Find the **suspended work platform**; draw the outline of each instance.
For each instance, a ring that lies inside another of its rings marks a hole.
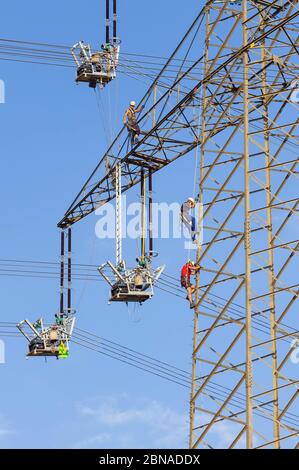
[[[162,266],[156,269],[152,269],[150,265],[143,264],[144,266],[139,265],[135,268],[129,269],[126,268],[123,262],[119,265],[115,266],[109,261],[106,262],[97,269],[101,275],[110,286],[111,290],[109,302],[136,302],[140,304],[153,297],[154,293],[153,285],[157,281],[165,268],[165,266]]]
[[[91,88],[96,88],[97,84],[102,88],[106,86],[111,81],[116,78],[116,71],[119,59],[120,45],[120,41],[116,38],[110,42],[103,45],[101,51],[92,52],[90,45],[81,41],[77,43],[72,47],[71,52],[77,66],[77,73],[76,82],[78,83],[83,82],[88,83]]]
[[[69,348],[68,344],[71,337],[74,325],[75,319],[74,315],[60,314],[56,316],[56,324],[49,326],[45,326],[42,319],[37,320],[33,325],[29,320],[25,319],[16,326],[29,342],[27,357],[48,357],[67,358],[69,354]]]

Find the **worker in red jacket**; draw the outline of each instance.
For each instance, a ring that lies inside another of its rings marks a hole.
[[[195,286],[190,282],[191,275],[195,275],[196,273],[200,268],[200,267],[196,265],[193,261],[189,260],[182,268],[181,273],[181,286],[185,288],[187,292],[187,297],[186,297],[189,301],[190,305],[190,309],[195,307],[195,302],[193,302],[193,298],[192,297],[195,290]]]

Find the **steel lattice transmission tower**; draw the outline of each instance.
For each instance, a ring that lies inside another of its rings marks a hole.
[[[295,413],[298,394],[298,367],[295,363],[298,332],[298,202],[298,173],[297,169],[299,142],[298,124],[299,94],[296,89],[299,69],[298,17],[299,6],[297,1],[244,1],[239,3],[227,2],[208,2],[205,11],[204,77],[202,87],[201,128],[200,199],[203,205],[203,243],[196,255],[201,268],[197,281],[192,368],[192,388],[190,406],[190,447],[221,447],[225,435],[225,447],[270,448],[298,448],[299,425]],[[216,393],[217,385],[222,387],[222,393]]]
[[[164,171],[179,158],[192,158],[194,148],[200,150],[200,168],[199,197],[203,207],[199,230],[203,228],[204,240],[196,256],[201,267],[197,280],[192,367],[192,385],[190,407],[190,448],[224,446],[229,447],[298,447],[299,423],[295,412],[298,393],[297,353],[298,323],[297,319],[298,275],[298,109],[299,95],[298,32],[299,6],[297,1],[285,0],[216,1],[208,0],[141,100],[146,107],[138,122],[143,132],[138,144],[131,148],[125,127],[121,130],[75,198],[57,226],[64,231],[115,198],[120,189],[123,193],[160,170]],[[119,170],[122,176],[121,183],[115,184]]]

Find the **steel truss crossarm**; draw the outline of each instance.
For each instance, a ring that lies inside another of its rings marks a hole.
[[[224,53],[232,37],[228,34],[221,46],[221,53],[208,74],[203,79],[201,69],[203,62],[203,57],[182,68],[173,81],[169,82],[165,77],[170,67],[184,51],[183,48],[189,52],[184,55],[184,65],[194,51],[195,36],[200,37],[200,26],[204,18],[203,10],[193,24],[189,31],[146,94],[142,101],[146,105],[153,97],[154,90],[163,90],[161,95],[140,119],[140,127],[144,123],[148,115],[155,113],[157,122],[151,129],[146,130],[140,142],[132,149],[127,151],[128,139],[124,128],[119,134],[98,165],[58,225],[64,227],[71,225],[85,217],[99,207],[115,197],[115,190],[113,178],[113,171],[116,164],[121,162],[123,177],[122,193],[141,181],[141,168],[147,166],[153,174],[188,153],[200,144],[200,140],[196,137],[198,128],[197,118],[194,114],[194,106],[199,106],[201,102],[201,91],[204,83],[214,83],[214,80],[219,80],[219,76],[232,77],[228,67],[236,63],[245,52],[250,50],[255,44],[284,27],[289,21],[293,20],[299,15],[299,11],[295,12],[288,18],[282,17],[275,23],[270,23],[261,34],[256,27],[257,34],[242,47],[228,56]],[[226,119],[222,119],[221,126],[215,126],[212,120],[209,134],[213,135],[224,130],[241,119],[241,114],[229,119],[227,115],[227,101],[234,99],[235,89],[231,87],[225,91],[226,99],[221,108]],[[219,104],[219,98],[214,96],[212,110]],[[190,88],[190,75],[191,71],[194,85]],[[227,11],[222,8],[222,17],[219,21],[226,15]],[[107,159],[109,159],[110,171],[106,165]],[[254,76],[249,76],[249,81],[254,79]]]

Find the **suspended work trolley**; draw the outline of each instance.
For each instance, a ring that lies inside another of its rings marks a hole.
[[[120,44],[120,40],[117,36],[117,1],[113,0],[113,35],[111,39],[110,34],[110,0],[106,0],[106,42],[101,47],[101,51],[93,51],[90,45],[85,43],[84,41],[80,41],[72,47],[71,52],[77,66],[77,74],[76,81],[77,83],[82,82],[89,83],[90,88],[96,88],[97,84],[102,88],[112,80],[116,78],[116,70],[119,62]]]
[[[152,223],[152,175],[150,171],[148,175],[149,183],[149,252],[145,254],[145,211],[146,207],[145,182],[145,174],[142,170],[141,177],[141,256],[136,259],[137,266],[131,268],[127,268],[122,256],[122,196],[121,173],[121,162],[115,166],[115,176],[114,174],[116,196],[116,261],[115,266],[111,261],[107,261],[98,268],[99,273],[109,285],[111,290],[109,302],[134,302],[141,303],[153,297],[154,293],[154,284],[157,282],[165,267],[164,265],[155,269],[152,266],[152,259],[158,255],[153,250]]]
[[[55,323],[50,325],[45,325],[42,318],[33,323],[26,319],[17,324],[17,327],[28,341],[28,350],[27,357],[46,357],[67,358],[69,355],[69,342],[71,339],[75,322],[75,312],[72,308],[72,298],[71,294],[72,282],[72,261],[71,257],[72,251],[72,237],[71,228],[68,228],[67,233],[68,242],[67,253],[65,253],[65,242],[66,234],[62,229],[61,234],[61,241],[60,280],[60,295],[59,312],[55,316]],[[67,270],[67,305],[65,309],[65,273]]]
[[[20,322],[17,326],[21,333],[25,336],[29,343],[27,357],[49,357],[66,358],[69,354],[69,346],[68,344],[72,334],[75,320],[74,316],[63,317],[59,317],[60,324],[56,324],[45,327],[42,318],[33,324],[27,319]]]
[[[153,297],[154,293],[153,287],[155,283],[159,278],[164,269],[164,266],[154,269],[151,267],[151,263],[149,257],[144,265],[137,265],[135,268],[127,269],[124,262],[114,266],[109,260],[97,269],[111,287],[111,293],[109,302],[137,302],[141,303]]]

